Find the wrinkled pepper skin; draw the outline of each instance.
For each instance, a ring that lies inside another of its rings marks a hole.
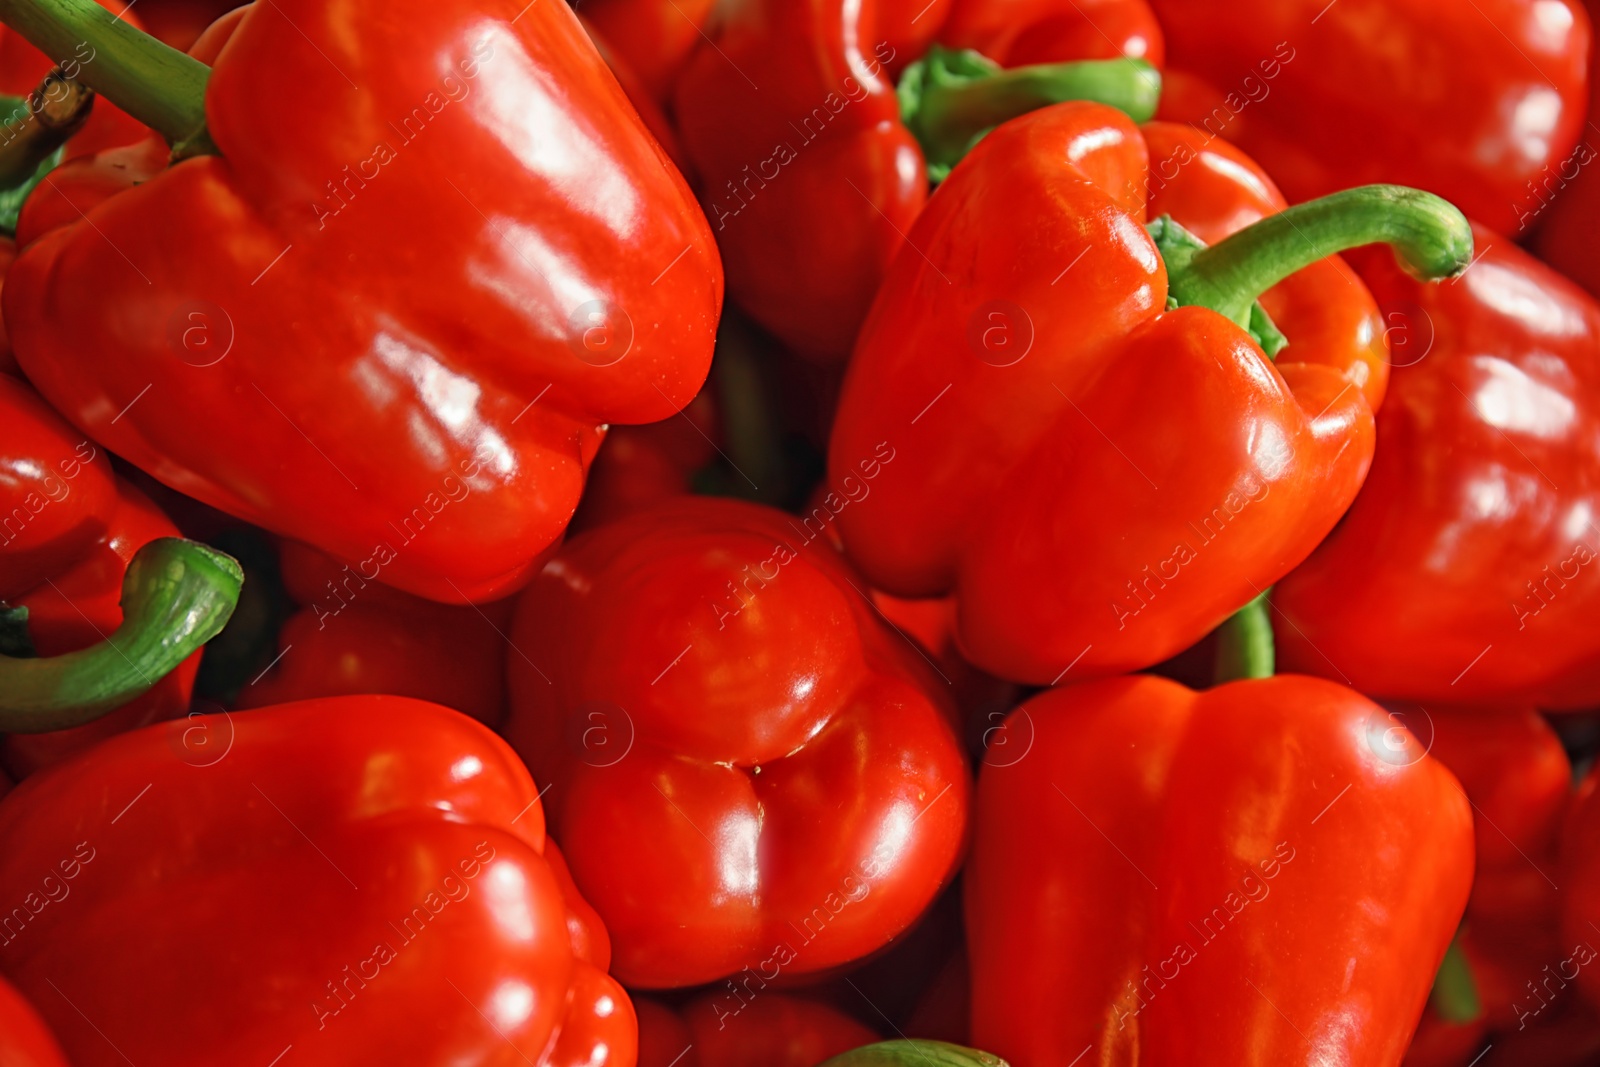
[[[1020,1067],[1044,1067],[1089,1050],[1084,1062],[1199,1067],[1253,1063],[1392,1067],[1400,1062],[1468,896],[1473,860],[1471,811],[1453,777],[1377,705],[1334,683],[1294,675],[1233,683],[1199,693],[1160,677],[1135,676],[1046,691],[1022,706],[1006,724],[1014,742],[1031,741],[1021,758],[983,766],[976,796],[974,850],[965,878],[974,1042]]]
[[[675,112],[683,142],[701,178],[701,200],[726,263],[730,298],[791,349],[813,359],[836,362],[847,356],[877,285],[928,196],[922,149],[900,120],[899,103],[885,67],[904,57],[877,32],[868,8],[836,0],[753,0],[728,13],[715,37],[692,56],[676,87]],[[885,0],[885,5],[913,6],[905,0]]]
[[[842,1052],[881,1040],[881,1036],[834,1007],[804,997],[766,991],[746,1000],[724,990],[700,995],[677,1010],[643,997],[634,1000],[639,1022],[639,1067],[746,1067],[813,1067]]]
[[[1214,105],[1202,113],[1162,115],[1200,124],[1211,133],[1233,140],[1266,167],[1293,202],[1370,182],[1397,182],[1445,196],[1474,219],[1503,232],[1513,231],[1529,196],[1528,183],[1559,167],[1574,147],[1584,122],[1591,31],[1588,17],[1576,0],[1477,0],[1471,5],[1442,5],[1434,0],[1252,0],[1225,4],[1177,0],[1150,0],[1166,34],[1168,68],[1197,76],[1213,90]]]
[[[546,840],[537,789],[516,756],[483,726],[445,708],[400,698],[368,696],[331,699],[159,725],[112,739],[73,762],[32,778],[0,803],[1,971],[36,1002],[77,1067],[144,1061],[176,1065],[269,1062],[291,1044],[296,1058],[313,1065],[407,1063],[633,1065],[636,1027],[626,994],[605,973],[607,945],[591,911],[568,895],[560,859]]]
[[[1082,0],[1064,4],[1057,0],[955,0],[940,32],[941,43],[950,47],[974,49],[1007,67],[1076,59],[1110,59],[1124,56],[1142,59],[1158,67],[1164,64],[1165,46],[1161,27],[1147,0]]]
[[[249,8],[213,69],[206,97],[209,131],[223,154],[189,159],[88,208],[90,217],[44,235],[17,258],[4,290],[17,361],[51,402],[94,438],[174,488],[246,520],[304,541],[416,595],[451,601],[496,599],[523,584],[571,517],[604,425],[663,419],[689,401],[705,377],[720,303],[721,274],[712,237],[687,188],[647,133],[567,6],[491,0],[466,6],[360,1],[351,7],[294,0]],[[86,292],[95,293],[97,315],[77,313]]]
[[[825,971],[878,950],[909,926],[953,873],[965,836],[968,773],[940,683],[908,641],[881,623],[860,580],[816,527],[777,511],[732,501],[689,497],[577,536],[545,568],[518,602],[509,659],[512,706],[505,734],[549,788],[552,833],[565,849],[575,880],[612,933],[617,976],[634,989],[688,986],[732,975],[736,984]]]
[[[0,602],[28,609],[27,632],[38,655],[53,656],[95,645],[122,623],[122,579],[133,554],[155,538],[179,536],[178,528],[148,498],[113,473],[108,456],[66,422],[23,383],[0,374]],[[53,732],[7,735],[0,744],[0,763],[18,779],[67,757],[102,738],[186,711],[201,657],[197,651],[143,695],[89,724]]]
[[[1276,588],[1273,601],[1290,623],[1277,629],[1284,668],[1334,678],[1380,698],[1455,705],[1533,704],[1548,709],[1583,708],[1600,703],[1600,634],[1588,623],[1600,609],[1600,422],[1600,304],[1498,234],[1478,231],[1480,260],[1457,281],[1436,286],[1414,285],[1385,254],[1362,258],[1361,274],[1386,310],[1395,356],[1389,396],[1378,416],[1378,454],[1365,486],[1344,521],[1307,561]]]
[[[704,40],[702,33],[716,6],[715,0],[590,0],[580,6],[581,14],[596,29],[634,75],[651,100],[659,107],[669,102],[676,79],[696,48]]]
[[[10,984],[0,979],[0,1063],[10,1067],[69,1067],[56,1042],[30,1003]]]
[[[1120,112],[1095,104],[1069,102],[1008,122],[981,142],[931,199],[880,291],[849,368],[830,446],[831,482],[839,486],[877,441],[888,440],[902,457],[840,518],[845,546],[874,586],[903,597],[957,593],[960,644],[974,664],[1003,677],[1040,684],[1149,667],[1191,645],[1308,555],[1352,501],[1371,460],[1374,406],[1386,388],[1385,345],[1375,303],[1338,259],[1316,263],[1264,294],[1262,301],[1291,342],[1274,365],[1242,329],[1201,307],[1165,311],[1168,272],[1142,223],[1164,213],[1210,242],[1282,208],[1283,200],[1266,176],[1239,152],[1192,129],[1157,122],[1138,129]]]
[[[235,707],[254,708],[321,697],[366,694],[405,696],[443,705],[495,727],[504,714],[505,635],[511,608],[509,601],[467,606],[445,605],[417,598],[377,583],[370,583],[310,547],[287,542],[280,556],[285,586],[301,608],[286,620],[278,634],[278,658],[240,692]]]

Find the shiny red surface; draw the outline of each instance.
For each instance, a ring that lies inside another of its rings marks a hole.
[[[1337,259],[1316,264],[1266,294],[1290,347],[1272,364],[1244,331],[1202,308],[1165,312],[1166,270],[1142,223],[1163,212],[1213,240],[1283,206],[1270,180],[1241,154],[1195,131],[1158,123],[1141,130],[1112,108],[1078,103],[1057,105],[1007,124],[980,143],[930,201],[880,292],[849,368],[830,447],[830,489],[859,483],[859,463],[886,447],[897,457],[839,519],[848,553],[875,586],[904,597],[957,592],[961,646],[976,665],[1001,676],[1037,683],[1143,668],[1187,648],[1308,555],[1353,500],[1372,455],[1371,401],[1382,396],[1384,342],[1374,301]]]
[[[1021,706],[1006,729],[1032,742],[1023,756],[985,764],[978,785],[974,850],[964,877],[972,982],[973,1043],[1021,1067],[1060,1064],[1088,1050],[1083,1062],[1208,1065],[1305,1064],[1375,1067],[1399,1063],[1467,898],[1473,866],[1471,811],[1453,777],[1374,703],[1324,680],[1290,676],[1229,684],[1198,694],[1164,678],[1137,676],[1048,691]]]
[[[511,750],[479,724],[446,709],[400,698],[362,697],[309,702],[156,726],[112,739],[72,763],[31,778],[0,803],[0,897],[6,909],[0,970],[36,1003],[75,1065],[269,1063],[290,1046],[297,1062],[333,1065],[376,1062],[630,1066],[635,1061],[635,1025],[627,996],[605,973],[604,941],[573,937],[559,873],[549,859],[537,788]]]
[[[1378,454],[1364,488],[1342,523],[1303,565],[1277,586],[1273,601],[1287,623],[1278,627],[1281,662],[1289,669],[1331,677],[1374,696],[1450,705],[1532,703],[1547,708],[1583,708],[1600,702],[1600,635],[1588,623],[1600,606],[1600,431],[1600,304],[1497,233],[1478,230],[1478,261],[1458,281],[1426,287],[1403,275],[1386,254],[1362,259],[1361,274],[1382,304],[1398,345],[1388,396],[1378,417]]]
[[[1264,164],[1295,202],[1364,183],[1391,182],[1422,188],[1448,198],[1474,219],[1502,231],[1514,230],[1532,195],[1528,183],[1538,183],[1567,158],[1583,129],[1591,37],[1589,18],[1577,0],[1474,0],[1469,5],[1426,0],[1248,0],[1224,4],[1181,0],[1150,0],[1166,34],[1168,66],[1208,82],[1215,102],[1203,112],[1162,111],[1164,116],[1194,123],[1235,142]]]
[[[7,278],[8,321],[19,362],[55,405],[97,439],[173,487],[238,516],[383,573],[383,580],[436,600],[490,600],[519,586],[571,517],[603,425],[666,418],[689,400],[704,379],[720,302],[721,272],[705,221],[565,4],[328,4],[291,0],[249,9],[214,67],[207,96],[209,129],[224,155],[190,159],[98,204],[78,195],[66,172],[52,181],[90,217],[43,236],[20,256]],[[86,290],[95,292],[96,315],[76,314]]]
[[[940,34],[941,43],[951,47],[974,49],[1006,67],[1081,59],[1109,59],[1124,56],[1143,59],[1158,67],[1164,63],[1165,47],[1162,30],[1147,0],[1085,0],[1063,3],[1058,0],[955,0]]]
[[[898,100],[883,68],[903,57],[862,15],[874,9],[841,0],[754,0],[731,11],[709,43],[702,44],[686,66],[675,91],[675,115],[687,150],[699,173],[701,200],[726,264],[730,298],[789,347],[813,358],[834,361],[845,359],[879,282],[926,197],[927,183],[921,149],[899,120]],[[910,8],[927,0],[884,0]]]
[[[675,80],[694,51],[704,40],[702,34],[714,11],[716,0],[590,0],[579,8],[584,18],[593,24],[626,65],[637,77],[651,99],[659,105],[669,102]]]
[[[612,933],[618,978],[638,989],[692,985],[740,972],[767,980],[818,972],[861,958],[905,930],[953,872],[965,834],[968,772],[937,681],[908,641],[881,624],[860,580],[818,532],[779,512],[733,501],[690,498],[578,535],[547,565],[518,603],[510,665],[512,708],[505,734],[549,788],[552,834],[563,844],[576,881]]]
[[[642,997],[635,1002],[640,1028],[640,1067],[791,1067],[815,1067],[837,1054],[882,1040],[881,1036],[844,1013],[821,1002],[767,990],[752,984],[749,990],[710,992],[699,996],[676,1010]]]
[[[98,644],[121,624],[122,577],[133,554],[151,540],[180,534],[177,528],[146,496],[113,474],[107,454],[50,410],[26,384],[0,374],[0,568],[0,599],[28,610],[28,634],[38,655],[53,656]],[[35,734],[11,734],[0,741],[0,763],[17,778],[62,760],[104,737],[179,714],[187,708],[200,658],[198,651],[143,695],[92,722],[71,729]]]

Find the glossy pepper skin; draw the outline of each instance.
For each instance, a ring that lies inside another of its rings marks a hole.
[[[640,1067],[749,1067],[752,1063],[770,1067],[813,1067],[842,1052],[881,1040],[881,1036],[851,1017],[821,1001],[765,990],[752,995],[738,996],[725,990],[702,994],[676,1010],[644,997],[634,1000],[639,1021]]]
[[[286,542],[280,555],[285,587],[301,608],[285,621],[278,635],[278,658],[240,692],[236,707],[254,708],[320,697],[365,694],[382,694],[410,697],[448,706],[494,727],[504,714],[506,637],[511,605],[509,601],[467,606],[444,605],[417,598],[361,577],[308,546]]]
[[[69,1067],[57,1043],[32,1006],[17,990],[4,980],[0,980],[0,1062],[9,1067]]]
[[[495,599],[522,584],[570,518],[604,425],[662,419],[686,403],[704,380],[720,303],[721,272],[706,221],[564,4],[519,5],[493,0],[465,6],[363,2],[339,8],[300,0],[250,8],[214,66],[206,96],[208,130],[223,154],[189,159],[110,199],[82,170],[93,227],[81,220],[43,236],[17,259],[5,290],[17,359],[51,402],[94,437],[178,490],[278,533],[307,541],[414,594],[450,601]],[[97,314],[77,311],[92,291]]]
[[[1600,297],[1600,267],[1590,253],[1600,236],[1600,169],[1590,165],[1600,160],[1600,137],[1592,127],[1585,124],[1578,144],[1566,158],[1527,181],[1514,235],[1521,240],[1531,228],[1538,227],[1531,244],[1538,256],[1592,293]],[[1589,77],[1589,118],[1600,116],[1600,77],[1595,76],[1600,60],[1600,49],[1591,46]],[[1585,2],[1593,28],[1595,8],[1590,0]]]
[[[1236,142],[1270,171],[1293,202],[1361,183],[1397,182],[1443,195],[1476,220],[1502,231],[1513,230],[1532,181],[1567,158],[1583,127],[1591,37],[1589,19],[1576,0],[1486,0],[1473,6],[1441,5],[1433,0],[1339,0],[1257,0],[1224,4],[1176,0],[1150,0],[1166,34],[1168,67],[1198,76],[1213,90],[1214,104],[1202,113],[1171,114]]]
[[[1050,690],[1024,704],[1006,725],[1014,740],[1032,741],[1020,759],[983,766],[977,793],[975,845],[965,884],[972,987],[973,1042],[1022,1067],[1057,1063],[1088,1048],[1087,1062],[1203,1066],[1241,1063],[1398,1065],[1467,898],[1472,873],[1472,813],[1453,778],[1377,706],[1341,685],[1292,675],[1232,683],[1199,693],[1155,676],[1134,676]]]
[[[0,602],[28,609],[27,631],[38,656],[54,656],[96,644],[120,625],[123,575],[135,551],[156,538],[178,536],[178,529],[148,498],[113,473],[107,454],[67,423],[22,382],[0,374]],[[86,725],[46,733],[6,735],[0,746],[0,761],[18,779],[65,758],[106,736],[180,714],[187,709],[200,657],[196,653],[135,700]]]
[[[1362,275],[1386,310],[1396,354],[1389,395],[1379,415],[1377,460],[1349,515],[1311,557],[1275,589],[1274,603],[1292,624],[1278,628],[1285,668],[1338,679],[1376,696],[1431,705],[1531,703],[1549,709],[1589,707],[1600,701],[1600,638],[1586,622],[1600,607],[1600,531],[1592,524],[1600,502],[1600,311],[1592,298],[1496,233],[1478,231],[1479,262],[1457,281],[1437,286],[1416,286],[1380,254],[1360,261]]]
[[[0,969],[37,1003],[77,1067],[140,1061],[179,1064],[269,1062],[289,1045],[309,1064],[634,1064],[635,1025],[627,996],[606,974],[605,934],[567,884],[556,850],[546,840],[537,789],[516,756],[486,728],[459,714],[420,701],[374,696],[330,699],[156,726],[120,736],[18,788],[0,804],[0,898],[6,901]]]
[[[932,900],[957,863],[966,827],[967,769],[937,681],[909,643],[880,622],[860,579],[838,556],[820,529],[777,511],[732,501],[690,497],[573,537],[520,598],[511,640],[526,656],[509,656],[512,708],[505,734],[549,788],[553,834],[565,847],[575,880],[613,935],[616,975],[633,988],[659,988],[711,982],[755,983],[823,971],[863,957],[902,932]]]
[[[880,291],[849,368],[830,446],[831,481],[839,485],[876,441],[888,440],[902,457],[840,521],[847,551],[876,587],[901,596],[958,595],[959,641],[974,664],[1004,677],[1037,683],[1145,668],[1191,645],[1310,553],[1354,498],[1373,448],[1372,414],[1387,381],[1381,320],[1369,294],[1337,258],[1302,269],[1261,297],[1290,343],[1273,364],[1242,329],[1201,307],[1165,311],[1169,274],[1143,223],[1165,213],[1209,243],[1283,208],[1283,199],[1259,168],[1232,148],[1193,129],[1155,122],[1140,128],[1109,107],[1069,102],[1013,120],[984,139],[931,199]]]
[[[820,360],[837,361],[847,355],[878,283],[928,195],[924,159],[915,139],[900,121],[900,106],[885,67],[904,58],[857,6],[834,0],[755,0],[729,13],[711,45],[701,46],[682,73],[676,89],[675,112],[685,147],[701,177],[701,200],[726,263],[730,297],[791,349]],[[902,0],[887,0],[883,7],[912,6]]]
[[[1164,64],[1165,48],[1163,32],[1147,0],[1085,0],[1062,4],[1059,0],[953,0],[940,32],[940,41],[950,47],[974,49],[1007,67],[1071,59],[1111,59],[1123,56],[1145,60],[1158,68]]]
[[[581,7],[581,14],[600,34],[637,78],[651,100],[659,106],[669,103],[677,77],[703,39],[702,34],[715,9],[715,0],[592,0]]]

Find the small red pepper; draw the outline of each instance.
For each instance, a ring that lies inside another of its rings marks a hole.
[[[1531,704],[1550,709],[1590,708],[1600,701],[1600,633],[1588,624],[1600,602],[1600,324],[1600,304],[1499,234],[1478,230],[1479,259],[1460,279],[1440,286],[1417,285],[1383,255],[1363,256],[1357,266],[1384,309],[1395,363],[1389,393],[1377,421],[1378,452],[1367,482],[1344,520],[1310,558],[1276,588],[1273,602],[1291,623],[1279,632],[1285,667],[1338,679],[1376,696],[1433,706]]]
[[[1166,34],[1168,68],[1197,76],[1210,87],[1212,100],[1202,111],[1163,110],[1162,117],[1183,120],[1233,141],[1268,168],[1292,202],[1318,196],[1353,185],[1383,181],[1414,186],[1445,196],[1477,221],[1506,232],[1514,229],[1532,183],[1566,160],[1583,128],[1591,34],[1589,20],[1577,0],[1475,0],[1467,6],[1428,0],[1250,0],[1222,3],[1187,0],[1150,0]]]
[[[634,1000],[639,1022],[639,1067],[748,1067],[815,1067],[834,1055],[881,1040],[880,1036],[848,1015],[818,1000],[763,990],[742,1000],[713,992],[700,995],[676,1011],[646,997]]]
[[[704,381],[720,304],[721,274],[710,232],[682,180],[662,156],[566,4],[487,0],[469,5],[368,3],[354,8],[289,0],[249,7],[211,69],[151,40],[116,34],[91,14],[30,29],[52,51],[87,37],[99,51],[81,77],[177,143],[182,161],[110,198],[80,170],[51,177],[60,192],[91,216],[45,234],[18,256],[4,290],[17,360],[54,405],[103,444],[182,492],[347,561],[415,594],[452,602],[495,599],[524,583],[572,515],[605,424],[655,421],[682,408]],[[135,57],[168,65],[158,88],[137,80]],[[77,313],[89,292],[97,313]]]
[[[1120,104],[1149,118],[1154,112],[1160,77],[1145,63],[1072,63],[1004,72],[980,57],[934,55],[919,77],[896,92],[889,74],[912,57],[901,51],[937,27],[916,17],[928,0],[888,0],[874,8],[838,0],[754,0],[730,12],[713,41],[701,46],[678,81],[675,112],[686,148],[702,179],[701,197],[727,264],[730,296],[760,324],[801,355],[831,363],[846,359],[875,291],[927,197],[929,163],[946,164],[982,132],[1013,116],[1051,102],[1086,96]]]
[[[509,665],[513,708],[505,733],[548,788],[553,833],[565,849],[576,881],[612,933],[618,977],[636,989],[692,985],[732,976],[718,992],[729,999],[784,977],[827,971],[878,950],[908,927],[953,873],[964,841],[968,779],[962,749],[948,722],[943,687],[908,640],[882,624],[859,577],[842,561],[818,525],[750,504],[688,497],[584,533],[568,542],[518,601]]]
[[[1006,757],[986,759],[977,790],[973,855],[964,876],[972,984],[973,1041],[1022,1067],[1072,1062],[1210,1065],[1315,1063],[1396,1064],[1401,1058],[1467,899],[1472,870],[1472,812],[1451,774],[1381,708],[1346,688],[1320,679],[1286,676],[1240,681],[1198,693],[1163,678],[1142,675],[1050,690],[1025,703],[1007,722]]]
[[[0,804],[0,970],[33,999],[78,1067],[131,1062],[179,1065],[269,1063],[291,1047],[294,1060],[314,1067],[377,1062],[632,1066],[636,1028],[628,996],[605,973],[609,946],[591,910],[575,897],[545,830],[537,789],[517,757],[481,724],[443,708],[402,698],[368,696],[322,700],[158,725],[108,740],[70,764],[28,780]]]
[[[504,715],[505,634],[510,625],[511,601],[465,606],[445,605],[417,598],[361,577],[311,547],[285,542],[280,558],[285,586],[301,608],[285,621],[277,637],[278,652],[269,669],[248,681],[235,702],[237,708],[255,708],[313,698],[365,694],[382,694],[415,698],[454,708],[494,727]]]
[[[178,529],[144,495],[113,473],[107,455],[66,423],[22,382],[0,374],[0,423],[6,430],[0,445],[0,607],[7,610],[0,649],[0,730],[12,731],[3,744],[4,767],[19,778],[61,760],[110,735],[186,711],[199,662],[199,646],[221,629],[237,600],[242,576],[231,559],[203,546],[178,540]]]
[[[859,484],[856,464],[886,439],[903,458],[840,516],[845,546],[874,586],[901,597],[957,593],[960,644],[973,663],[1003,677],[1037,683],[1141,669],[1186,649],[1305,558],[1342,515],[1365,476],[1373,443],[1371,408],[1383,394],[1385,346],[1372,299],[1332,252],[1373,241],[1398,241],[1413,269],[1435,278],[1463,269],[1471,255],[1466,221],[1437,198],[1393,187],[1369,187],[1286,210],[1272,183],[1244,156],[1194,130],[1158,123],[1140,128],[1111,107],[1069,102],[1011,121],[981,141],[932,198],[880,291],[849,368],[830,444],[830,485]],[[1275,365],[1261,346],[1282,347],[1258,297],[1289,339]]]

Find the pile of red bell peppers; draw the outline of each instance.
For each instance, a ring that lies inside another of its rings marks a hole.
[[[1280,1067],[1589,1067],[1600,1062],[1600,79],[1591,11],[1577,0],[403,0],[0,0],[0,1067]]]

